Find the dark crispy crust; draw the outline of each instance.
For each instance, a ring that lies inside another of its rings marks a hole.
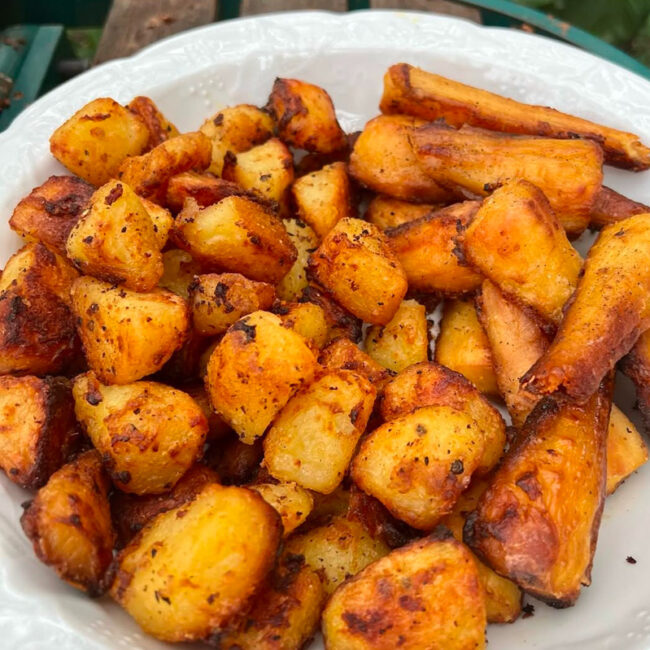
[[[263,455],[262,440],[258,439],[252,444],[244,444],[234,433],[225,439],[212,443],[206,452],[203,461],[216,471],[223,485],[244,485],[254,481],[260,469],[260,465]]]
[[[375,386],[379,389],[394,375],[394,371],[388,370],[380,365],[348,338],[344,337],[337,337],[328,344],[321,352],[319,363],[324,367],[330,369],[337,369],[352,370],[364,376]]]
[[[390,66],[384,78],[384,92],[380,106],[382,112],[413,115],[431,121],[443,118],[450,125],[459,127],[465,124],[508,133],[534,135],[557,138],[573,139],[578,137],[593,140],[604,149],[606,163],[637,171],[650,168],[650,150],[642,144],[636,135],[624,132],[560,112],[552,108],[525,104],[424,71],[404,63]]]
[[[359,341],[361,337],[362,322],[337,303],[334,298],[327,293],[322,287],[314,284],[309,284],[304,290],[299,302],[311,302],[321,307],[324,311],[332,332],[332,336],[341,336],[349,339],[353,341]]]
[[[154,103],[149,97],[143,96],[137,96],[128,104],[127,108],[141,119],[146,126],[149,133],[149,139],[147,145],[148,150],[153,148],[171,137],[178,135],[178,131],[174,126],[167,122],[159,111]]]
[[[464,540],[480,558],[498,573],[516,582],[521,588],[555,607],[566,607],[575,603],[582,584],[588,584],[606,490],[606,443],[612,384],[609,378],[586,404],[581,405],[556,397],[548,397],[539,402],[528,418],[516,443],[495,475],[491,485],[481,498],[476,510],[468,516],[464,530]]]
[[[644,418],[646,428],[650,430],[650,331],[645,331],[640,337],[628,355],[624,357],[620,365],[623,372],[634,382],[637,393],[638,407]]]
[[[595,197],[591,213],[590,225],[596,228],[600,228],[637,214],[650,213],[650,206],[632,200],[605,186],[602,186]]]
[[[65,245],[69,232],[79,219],[89,201],[94,189],[91,185],[79,178],[72,176],[50,176],[47,181],[33,190],[17,204],[9,221],[10,227],[22,236],[38,239],[59,253],[65,256]]]

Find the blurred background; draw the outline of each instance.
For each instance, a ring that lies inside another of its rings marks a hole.
[[[187,29],[217,21],[271,12],[313,9],[340,11],[371,9],[395,9],[427,11],[457,16],[490,26],[501,26],[538,33],[567,42],[614,62],[650,79],[650,0],[484,0],[457,2],[446,0],[0,0],[0,130],[4,130],[21,110],[44,92],[94,65],[116,58],[127,56],[160,39]]]

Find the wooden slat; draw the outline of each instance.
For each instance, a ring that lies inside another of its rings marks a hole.
[[[314,10],[347,11],[347,0],[241,0],[240,16],[247,16],[282,11],[289,11],[309,9]]]
[[[107,19],[97,51],[94,62],[99,63],[112,59],[130,55],[147,45],[167,36],[198,26],[209,23],[215,20],[217,9],[217,0],[114,0]]]
[[[370,8],[381,9],[414,10],[423,11],[429,11],[464,18],[481,24],[481,18],[479,10],[472,7],[468,7],[446,0],[370,0]]]

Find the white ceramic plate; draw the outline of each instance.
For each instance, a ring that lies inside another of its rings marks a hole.
[[[634,74],[564,44],[512,30],[483,28],[467,22],[429,14],[382,12],[375,11],[341,14],[307,12],[275,15],[215,24],[165,40],[128,59],[107,63],[52,91],[21,114],[6,133],[0,134],[0,261],[4,261],[19,244],[6,223],[16,202],[51,174],[64,172],[48,153],[48,137],[59,124],[91,98],[108,95],[123,103],[140,94],[150,95],[181,130],[196,129],[203,119],[225,105],[242,102],[264,104],[275,76],[299,77],[323,86],[331,93],[345,130],[358,129],[377,112],[384,70],[391,64],[404,61],[529,102],[545,104],[639,134],[650,143],[650,84]],[[557,611],[535,602],[535,616],[508,626],[491,626],[488,635],[491,650],[555,649],[650,649],[650,467],[644,468],[607,500],[590,589],[585,589],[575,608]],[[20,503],[30,496],[0,475],[0,648],[28,650],[160,649],[167,646],[141,634],[134,622],[107,598],[94,602],[61,583],[52,571],[37,561],[19,526]],[[650,202],[648,175],[608,170],[606,183],[638,200]],[[632,416],[633,392],[624,382],[617,401]],[[628,555],[638,560],[634,566],[625,561]]]

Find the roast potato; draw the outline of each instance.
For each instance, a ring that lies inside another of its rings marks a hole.
[[[288,303],[276,302],[270,311],[280,316],[284,326],[296,332],[302,336],[317,349],[322,348],[328,340],[329,336],[329,325],[325,310],[317,304],[308,302]]]
[[[174,224],[174,218],[168,209],[153,202],[147,199],[140,197],[141,202],[149,216],[152,222],[158,249],[162,250],[166,245],[172,228]]]
[[[329,326],[329,339],[332,340],[339,337],[345,337],[353,341],[360,341],[362,329],[362,321],[345,309],[321,288],[317,285],[311,283],[304,288],[299,302],[314,303],[323,309]]]
[[[276,291],[279,298],[286,301],[294,301],[300,298],[304,289],[308,286],[307,275],[307,267],[309,255],[315,251],[318,246],[319,240],[312,228],[298,219],[291,218],[283,221],[287,233],[297,252],[297,257],[292,267],[277,285]]]
[[[187,300],[189,299],[189,289],[194,281],[194,276],[201,274],[201,267],[192,257],[188,252],[180,249],[173,248],[165,251],[162,255],[163,269],[163,274],[159,282],[159,287],[167,289]]]
[[[597,229],[637,214],[641,214],[650,212],[650,206],[632,200],[605,186],[602,186],[596,196],[592,207],[590,221],[590,227]]]
[[[646,443],[634,425],[624,413],[614,405],[612,405],[608,427],[607,448],[606,491],[607,495],[612,494],[625,479],[647,462],[648,458],[648,451]]]
[[[638,407],[643,415],[646,428],[650,428],[650,330],[646,330],[640,336],[630,352],[622,361],[621,368],[630,378],[635,383],[638,405]]]
[[[256,483],[249,487],[259,493],[265,501],[275,509],[281,517],[284,535],[287,536],[302,524],[308,517],[313,507],[313,498],[310,492],[293,482],[287,482],[269,483]]]
[[[440,208],[437,204],[413,203],[383,195],[377,195],[371,199],[366,210],[365,219],[372,223],[382,230],[386,230],[417,219],[430,213]]]
[[[112,551],[115,537],[112,525],[108,496],[110,482],[103,470],[99,453],[92,449],[84,453],[55,472],[27,506],[21,518],[21,524],[25,533],[32,543],[37,557],[46,564],[51,566],[63,580],[92,596],[99,596],[105,588],[104,577],[113,557]]]
[[[384,385],[395,373],[385,368],[379,364],[350,340],[342,337],[334,340],[323,349],[319,358],[319,363],[325,368],[351,370],[366,377],[379,391]]]
[[[364,431],[373,408],[376,391],[366,378],[350,370],[331,370],[324,373],[290,400],[275,419],[264,440],[264,465],[274,478],[285,481],[294,481],[303,487],[327,494],[335,490],[343,479],[360,437]]]
[[[252,444],[245,444],[233,433],[210,445],[207,450],[203,461],[208,464],[218,473],[221,483],[225,485],[249,485],[253,481],[257,479],[263,454],[262,442],[260,438]]]
[[[135,381],[160,369],[178,348],[183,344],[189,325],[187,304],[182,298],[171,292],[160,289],[147,293],[140,293],[117,287],[90,277],[80,277],[74,283],[71,290],[72,308],[89,366],[96,373],[99,380],[105,383],[123,384]]]
[[[385,325],[393,318],[408,288],[406,274],[381,231],[373,225],[359,219],[345,218],[340,220],[322,241],[319,247],[310,257],[308,271],[311,278],[322,286],[345,308],[360,319],[373,324]]]
[[[149,150],[169,139],[179,135],[178,129],[168,120],[164,116],[153,101],[149,97],[143,96],[136,96],[126,107],[133,113],[138,116],[145,125],[149,134],[146,149]]]

